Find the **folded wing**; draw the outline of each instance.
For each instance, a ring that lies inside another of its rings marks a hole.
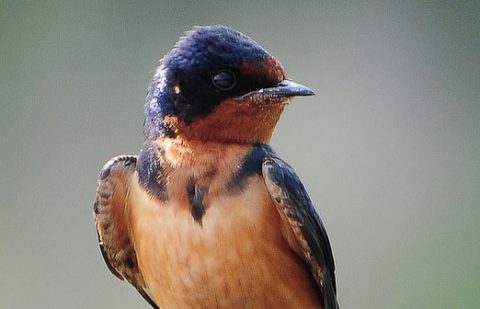
[[[336,295],[335,268],[331,246],[325,228],[310,199],[302,183],[292,168],[285,162],[272,154],[263,159],[262,171],[265,181],[268,190],[282,219],[283,224],[282,229],[282,234],[292,248],[307,264],[316,282],[323,299],[325,309],[339,308]]]
[[[126,210],[127,203],[126,202],[131,178],[135,171],[137,158],[134,156],[118,156],[107,162],[100,173],[100,177],[94,204],[94,218],[95,218],[100,250],[105,261],[110,271],[121,280],[126,280],[133,285],[149,304],[154,308],[159,308],[149,295],[142,276],[138,268],[137,259],[133,243],[131,237],[131,232]]]

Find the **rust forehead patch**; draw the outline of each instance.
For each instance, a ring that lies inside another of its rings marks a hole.
[[[285,79],[286,75],[284,69],[282,65],[275,57],[269,57],[259,62],[243,62],[240,67],[240,71],[243,73],[260,77],[266,81],[279,82]]]

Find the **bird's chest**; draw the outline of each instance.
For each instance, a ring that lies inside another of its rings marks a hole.
[[[162,139],[159,145],[144,156],[147,162],[131,180],[127,208],[133,241],[140,270],[151,295],[162,308],[309,308],[318,307],[318,299],[313,287],[313,282],[305,265],[288,245],[282,235],[282,224],[278,213],[268,192],[263,178],[258,172],[261,168],[261,161],[248,159],[252,147],[239,145],[189,145],[188,149],[183,145]]]
[[[244,190],[235,193],[211,195],[207,193],[202,197],[205,209],[200,222],[192,216],[191,200],[187,195],[177,199],[173,197],[163,202],[149,198],[138,185],[131,188],[129,207],[135,246],[141,271],[149,288],[157,301],[166,308],[175,307],[210,307],[235,305],[240,307],[242,299],[257,293],[255,287],[270,284],[269,280],[276,271],[268,265],[278,257],[282,250],[288,251],[279,232],[279,218],[268,194],[262,178],[256,175],[249,180],[248,185]],[[236,293],[240,297],[233,297]]]

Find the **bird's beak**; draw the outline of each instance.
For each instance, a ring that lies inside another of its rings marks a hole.
[[[306,96],[310,96],[315,94],[314,91],[307,87],[289,80],[284,80],[275,86],[276,87],[262,89],[264,93],[269,94],[276,96],[283,97]]]
[[[310,96],[315,94],[314,91],[307,87],[289,80],[284,80],[273,87],[260,89],[246,94],[235,98],[239,100],[247,99],[247,98],[260,96],[261,97],[267,97],[280,98],[284,97],[287,98],[297,96]]]

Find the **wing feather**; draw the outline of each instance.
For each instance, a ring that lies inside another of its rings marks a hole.
[[[308,265],[317,284],[322,295],[325,309],[339,308],[336,296],[335,265],[330,242],[324,226],[309,197],[302,183],[292,168],[285,162],[271,153],[263,159],[262,172],[265,180],[266,186],[283,220],[284,224],[283,230],[289,231],[284,236],[291,247]]]
[[[95,218],[100,250],[109,270],[117,277],[122,280],[126,280],[133,285],[149,304],[154,308],[159,308],[150,296],[138,267],[136,255],[130,233],[130,227],[125,208],[129,188],[129,184],[131,177],[135,171],[137,158],[136,156],[118,156],[107,162],[100,172],[100,178],[96,194],[94,205],[94,218]]]

